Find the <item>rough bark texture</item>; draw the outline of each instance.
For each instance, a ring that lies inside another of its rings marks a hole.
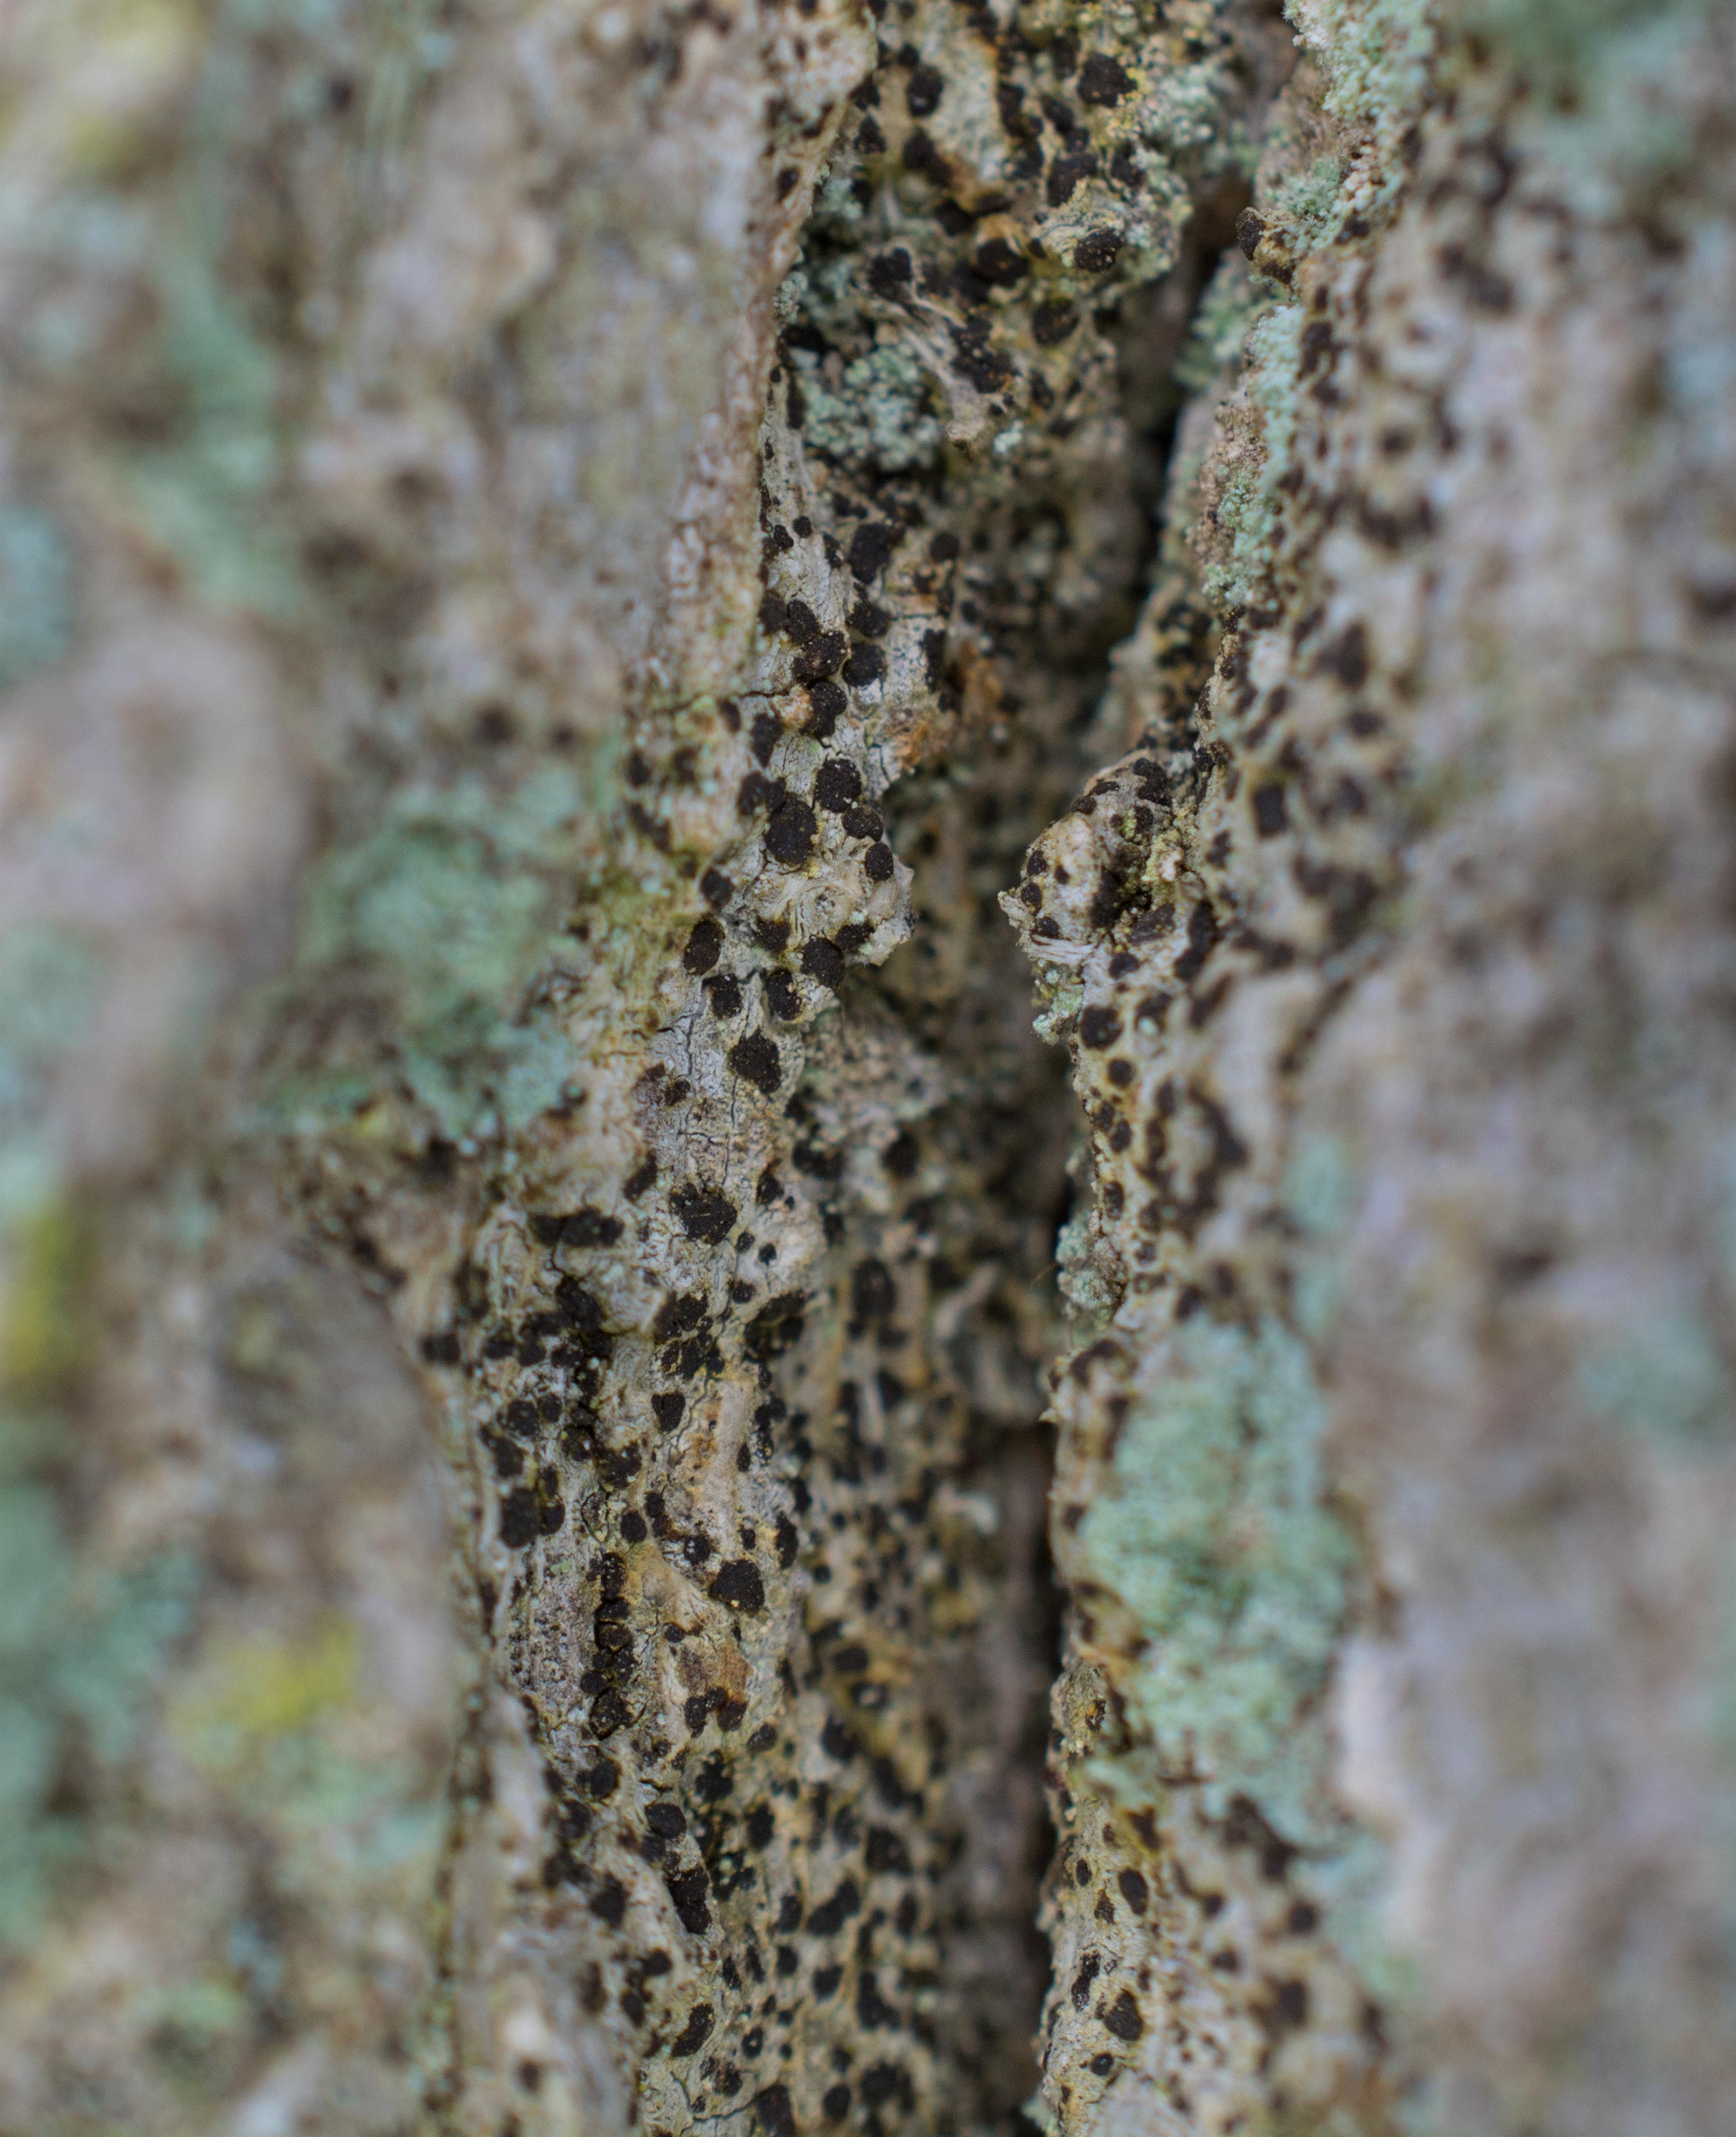
[[[8,118],[0,150],[0,2129],[17,2137],[294,2133],[1056,2132],[1056,2137],[1713,2137],[1736,2113],[1730,1414],[1736,1232],[1730,632],[1736,621],[1736,25],[1725,6],[1554,0],[1105,0],[370,4],[370,0],[23,0],[0,19]]]

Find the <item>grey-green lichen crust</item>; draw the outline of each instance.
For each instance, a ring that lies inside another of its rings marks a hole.
[[[1714,530],[1729,431],[1691,382],[1731,316],[1729,278],[1687,236],[1730,182],[1708,81],[1728,80],[1728,31],[1690,7],[1639,23],[1613,8],[1582,42],[1546,7],[1447,10],[1436,40],[1420,9],[1299,5],[1306,60],[1276,115],[1255,197],[1216,302],[1247,321],[1240,362],[1184,422],[1171,499],[1223,634],[1196,705],[1161,664],[1174,630],[1149,617],[1120,660],[1111,709],[1135,744],[1032,849],[1014,917],[1085,1105],[1092,1193],[1069,1288],[1096,1325],[1054,1384],[1062,1439],[1052,1532],[1074,1606],[1053,1750],[1063,1840],[1047,1909],[1056,1949],[1042,2110],[1061,2130],[1682,2130],[1716,2126],[1731,2096],[1726,1775],[1709,1702],[1724,1664],[1715,1529],[1728,1503],[1729,1361],[1695,1300],[1724,1296],[1719,1189],[1695,1156],[1729,1133],[1714,952],[1729,840],[1699,800],[1729,742],[1699,679],[1722,659],[1728,542]],[[1666,1836],[1641,1813],[1655,1758],[1681,1779]],[[1172,541],[1155,604],[1173,604],[1189,565]],[[1659,1612],[1653,1551],[1669,1532],[1672,1604]]]

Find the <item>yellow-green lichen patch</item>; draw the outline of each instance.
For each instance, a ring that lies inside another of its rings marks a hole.
[[[0,1390],[24,1399],[46,1397],[71,1380],[87,1356],[90,1331],[85,1300],[93,1267],[93,1243],[87,1221],[75,1206],[64,1198],[51,1198],[18,1213],[0,1238],[3,1244],[4,1291],[0,1295]]]

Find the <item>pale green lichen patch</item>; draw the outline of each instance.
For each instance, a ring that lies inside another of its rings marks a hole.
[[[1350,128],[1366,130],[1375,145],[1375,161],[1363,173],[1354,209],[1365,214],[1391,202],[1399,181],[1393,153],[1420,110],[1428,86],[1435,39],[1431,0],[1287,0],[1286,11],[1326,70],[1326,109]]]
[[[1707,0],[1461,0],[1457,12],[1462,23],[1480,32],[1522,66],[1537,71],[1544,86],[1558,90],[1583,80],[1604,58],[1610,41],[1671,17],[1679,23],[1704,17]]]
[[[162,441],[123,454],[124,476],[145,525],[175,559],[200,596],[214,606],[246,608],[282,616],[294,609],[299,590],[279,529],[264,508],[277,479],[282,449],[276,406],[279,387],[277,363],[221,285],[211,252],[220,241],[196,223],[164,236],[152,274],[160,313],[161,363],[173,412]]]
[[[1680,1310],[1664,1312],[1590,1352],[1578,1372],[1581,1392],[1589,1406],[1608,1423],[1662,1441],[1711,1447],[1727,1439],[1732,1419],[1732,1390],[1722,1359],[1709,1331],[1695,1315]]]
[[[519,1017],[521,995],[542,955],[566,890],[559,871],[575,853],[578,820],[596,805],[591,785],[576,769],[549,766],[503,796],[477,778],[443,791],[414,789],[397,796],[380,827],[358,845],[338,849],[314,874],[300,946],[304,975],[345,971],[385,1010],[406,1083],[450,1137],[463,1135],[488,1111],[517,1123],[554,1103],[574,1066],[570,1048],[555,1029]],[[299,1108],[352,1106],[372,1088],[366,1069],[352,1064],[316,1093],[296,1089]]]
[[[1304,1139],[1292,1154],[1285,1177],[1285,1206],[1302,1238],[1292,1276],[1291,1302],[1296,1323],[1307,1341],[1318,1345],[1326,1338],[1344,1303],[1348,1274],[1343,1257],[1335,1246],[1351,1223],[1362,1186],[1357,1167],[1343,1137],[1317,1132]]]
[[[893,473],[932,466],[943,445],[945,432],[933,377],[906,346],[885,343],[843,368],[835,393],[823,382],[818,358],[810,350],[792,351],[807,406],[806,431],[816,449],[839,461]]]
[[[66,533],[50,514],[17,505],[0,512],[0,691],[59,661],[69,650],[74,631],[75,591],[72,557]]]
[[[99,947],[86,932],[61,922],[45,919],[19,923],[0,936],[0,1127],[8,1137],[18,1135],[46,1104],[48,1083],[65,1056],[86,1035],[100,1005],[105,964]]]
[[[1243,261],[1233,253],[1225,257],[1207,286],[1174,372],[1177,384],[1188,393],[1204,392],[1237,367],[1252,328],[1270,306],[1272,298],[1253,282]]]
[[[39,1925],[58,1872],[76,1859],[85,1842],[81,1823],[72,1812],[55,1805],[56,1784],[66,1763],[114,1762],[127,1755],[168,1654],[182,1633],[200,1576],[197,1562],[182,1551],[162,1551],[132,1565],[80,1568],[52,1488],[36,1473],[44,1437],[28,1418],[0,1419],[0,1460],[13,1474],[0,1489],[0,1562],[7,1568],[0,1606],[0,1946],[27,1942]]]
[[[1088,1509],[1080,1535],[1087,1576],[1116,1595],[1146,1646],[1125,1681],[1129,1704],[1167,1769],[1197,1765],[1219,1807],[1239,1792],[1250,1795],[1280,1831],[1298,1843],[1336,1833],[1339,1820],[1322,1800],[1325,1737],[1319,1709],[1345,1617],[1354,1550],[1345,1526],[1324,1505],[1320,1442],[1326,1413],[1306,1350],[1292,1334],[1268,1321],[1254,1333],[1202,1323],[1184,1326],[1142,1380],[1118,1444],[1103,1496]]]
[[[1247,337],[1245,359],[1247,393],[1261,421],[1261,455],[1238,467],[1223,488],[1218,505],[1218,526],[1228,539],[1228,556],[1206,567],[1207,591],[1228,610],[1250,604],[1275,565],[1283,525],[1283,484],[1289,470],[1299,411],[1301,339],[1306,319],[1301,306],[1283,304],[1261,315]]]

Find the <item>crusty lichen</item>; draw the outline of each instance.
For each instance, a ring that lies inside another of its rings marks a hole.
[[[1067,772],[1043,739],[1083,712],[1079,669],[1131,614],[1135,513],[1111,348],[1087,310],[1174,261],[1183,183],[1234,159],[1233,50],[1206,11],[1169,90],[1152,61],[1137,99],[1123,32],[1033,52],[987,22],[929,10],[854,95],[777,310],[746,633],[701,691],[653,684],[634,721],[614,830],[532,991],[567,1033],[580,1071],[562,1098],[507,1142],[451,1289],[418,1292],[413,1325],[446,1379],[476,1521],[479,1602],[548,1789],[538,1894],[514,1904],[548,1947],[543,2008],[578,1979],[590,2054],[668,2130],[747,2105],[771,2132],[859,2116],[865,2126],[992,2127],[1027,2091],[1019,2037],[1038,1995],[1025,1952],[1035,1791],[1008,1771],[1039,1683],[1027,1555],[1034,1461],[987,1458],[979,1435],[1030,1421],[1048,1316],[1024,1291],[1045,1259],[1053,1174],[1014,1155],[1043,1088],[991,945],[992,893]],[[462,2120],[489,2096],[487,2045],[461,2031],[443,2110]],[[544,2078],[610,2109],[562,2040]],[[1181,172],[1160,168],[1134,130],[1161,106]],[[1053,215],[1077,192],[1092,220],[1053,245]],[[389,1264],[394,1219],[384,1203],[369,1244]]]
[[[1135,744],[1033,848],[1010,912],[1036,963],[1045,1025],[1067,1042],[1091,1137],[1092,1205],[1072,1220],[1116,1309],[1057,1377],[1056,1551],[1075,1601],[1053,1750],[1064,1845],[1047,1907],[1057,1954],[1042,2112],[1058,2129],[1607,2130],[1711,2127],[1729,2101],[1727,1788],[1710,1713],[1726,1592],[1709,1540],[1723,1516],[1729,1362],[1699,1299],[1723,1285],[1718,1190],[1690,1152],[1719,1143],[1728,1097],[1704,1000],[1675,954],[1710,939],[1724,842],[1690,796],[1713,743],[1696,686],[1641,684],[1647,603],[1705,658],[1728,620],[1715,601],[1666,591],[1728,571],[1694,462],[1709,403],[1638,387],[1658,364],[1685,383],[1729,294],[1723,265],[1688,267],[1690,142],[1709,155],[1704,70],[1729,62],[1700,10],[1591,22],[1567,56],[1543,10],[1425,11],[1296,9],[1313,56],[1279,110],[1241,242],[1263,298],[1229,382],[1207,379],[1208,322],[1189,367],[1205,394],[1169,498],[1218,607],[1221,640],[1198,699],[1155,661],[1165,629],[1142,623],[1112,708]],[[1618,311],[1626,246],[1658,216],[1674,234],[1647,323]],[[1633,1824],[1655,1754],[1682,1779],[1670,1834]],[[1673,1631],[1636,1599],[1670,1532]],[[1642,126],[1596,119],[1603,69],[1624,70]],[[1189,580],[1173,537],[1155,601],[1171,614]]]
[[[1345,1618],[1353,1544],[1345,1527],[1322,1503],[1321,1438],[1326,1412],[1306,1350],[1288,1331],[1270,1322],[1251,1334],[1197,1319],[1183,1325],[1173,1342],[1144,1358],[1105,1483],[1086,1508],[1072,1555],[1076,1582],[1097,1598],[1096,1616],[1114,1599],[1150,1645],[1150,1659],[1128,1686],[1128,1716],[1158,1772],[1195,1763],[1205,1778],[1201,1802],[1219,1817],[1238,1790],[1252,1794],[1283,1833],[1305,1842],[1334,1835],[1340,1820],[1325,1796],[1327,1752],[1321,1698]]]

